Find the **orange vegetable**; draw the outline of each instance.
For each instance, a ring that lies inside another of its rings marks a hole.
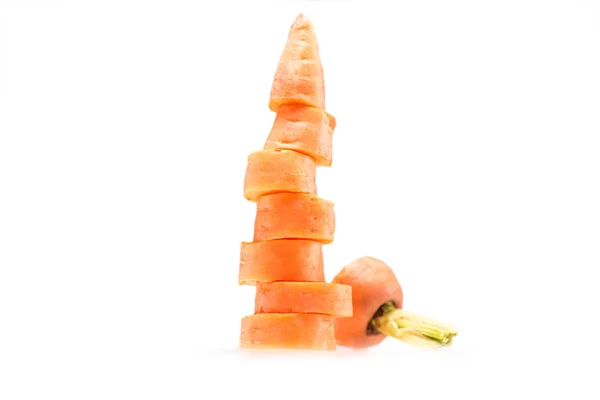
[[[244,196],[251,201],[256,201],[260,196],[282,192],[291,192],[306,193],[316,195],[316,165],[313,159],[306,155],[290,150],[269,149],[254,152],[249,155],[244,184]]]
[[[264,146],[265,149],[284,149],[293,150],[307,155],[314,159],[317,166],[332,166],[332,137],[336,124],[335,118],[323,110],[299,104],[284,104],[279,107],[270,133]]]
[[[335,224],[334,203],[312,195],[293,193],[279,193],[259,197],[257,204],[254,232],[254,242],[283,238],[294,239],[308,239],[330,244],[334,238]]]
[[[325,109],[325,96],[324,77],[322,65],[320,58],[318,44],[312,23],[300,13],[289,30],[287,41],[279,60],[271,89],[269,107],[272,111],[276,112],[281,104],[296,103],[303,104],[321,109]]]
[[[320,282],[274,282],[272,283],[258,283],[256,288],[255,305],[255,313],[310,313],[325,314],[340,317],[353,316],[351,287],[346,285]]]
[[[308,240],[287,240],[283,239],[258,242],[242,242],[241,249],[239,275],[239,283],[253,285],[259,282],[288,281],[323,282],[324,278],[322,243]]]
[[[334,203],[317,196],[316,179],[316,166],[331,166],[332,154],[332,136],[337,120],[325,111],[325,95],[323,73],[316,37],[311,22],[300,13],[290,28],[286,44],[276,69],[269,99],[269,109],[277,114],[262,150],[249,154],[244,183],[244,197],[256,203],[253,242],[242,242],[240,252],[239,284],[256,285],[255,314],[244,317],[241,322],[240,347],[260,349],[290,349],[335,350],[334,319],[352,314],[351,288],[343,285],[325,284],[324,278],[322,245],[333,242],[335,227]]]
[[[371,257],[363,257],[344,267],[334,278],[332,282],[352,286],[353,318],[342,318],[336,320],[336,340],[339,345],[349,347],[366,347],[373,346],[384,340],[386,336],[369,328],[369,323],[381,306],[388,301],[392,301],[396,307],[401,308],[403,300],[403,291],[391,268],[378,259]]]
[[[279,314],[274,313],[270,314],[256,314],[244,317],[241,322],[240,348],[267,349],[298,349],[321,350],[336,350],[334,331],[333,317],[325,315],[313,314]]]
[[[317,196],[316,167],[332,165],[332,138],[337,120],[325,111],[325,91],[323,71],[314,29],[310,21],[300,13],[291,27],[275,73],[269,99],[269,109],[277,114],[262,150],[249,155],[244,184],[244,197],[256,203],[253,242],[242,242],[240,254],[239,284],[256,284],[255,313],[241,319],[240,348],[335,350],[336,344],[356,348],[375,346],[389,336],[417,345],[432,346],[447,346],[457,332],[452,328],[402,309],[403,295],[402,289],[391,268],[382,261],[372,257],[363,257],[343,268],[330,284],[324,282],[322,245],[333,242],[335,227],[334,203]]]
[[[415,345],[436,347],[449,345],[456,334],[454,329],[431,319],[402,310],[403,296],[403,291],[392,269],[382,261],[373,257],[363,257],[356,260],[345,267],[335,276],[332,282],[352,286],[353,317],[347,318],[338,318],[335,322],[336,341],[338,345],[354,348],[364,348],[374,346],[383,341],[388,335]]]

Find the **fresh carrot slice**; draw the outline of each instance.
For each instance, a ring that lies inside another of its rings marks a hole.
[[[264,146],[265,149],[284,149],[293,150],[307,155],[314,159],[317,166],[332,166],[332,137],[336,124],[336,119],[323,110],[299,104],[284,104],[279,107],[270,133]]]
[[[333,317],[325,315],[313,314],[296,314],[292,313],[282,314],[274,313],[270,314],[257,314],[244,317],[241,322],[240,348],[276,349],[335,350],[337,346],[335,342]]]
[[[335,223],[334,204],[327,200],[312,195],[293,193],[279,193],[260,197],[257,202],[257,210],[255,218],[254,237],[254,242],[276,239],[305,239],[314,240],[324,243],[331,243],[334,237]]]
[[[255,303],[255,313],[313,313],[330,315],[338,317],[350,317],[353,313],[351,287],[347,285],[319,282],[274,282],[272,283],[258,283],[256,288]]]
[[[278,63],[271,90],[269,105],[270,110],[276,112],[280,105],[288,103],[298,103],[321,109],[325,109],[325,98],[324,75],[317,41],[313,26],[309,19],[300,13],[290,28],[285,46]]]
[[[251,201],[256,201],[260,196],[282,192],[291,192],[306,193],[316,195],[316,165],[313,159],[306,155],[290,150],[271,149],[252,152],[248,157],[248,163],[245,175],[244,186],[244,196]]]
[[[347,347],[361,348],[375,346],[387,337],[371,327],[370,322],[377,314],[385,303],[391,302],[397,308],[402,308],[403,298],[403,291],[392,269],[382,261],[373,257],[362,257],[344,267],[334,278],[331,282],[352,286],[353,317],[347,318],[340,318],[335,320],[336,344]]]
[[[309,240],[287,240],[283,239],[257,242],[242,242],[241,247],[239,275],[239,284],[254,285],[258,282],[291,281],[318,282],[324,282],[324,273],[322,243]]]

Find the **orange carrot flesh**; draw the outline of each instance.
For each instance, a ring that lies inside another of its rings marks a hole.
[[[314,314],[274,313],[270,314],[255,314],[244,317],[241,322],[240,348],[265,349],[330,350],[336,350],[333,317],[324,315]]]
[[[322,243],[309,240],[283,240],[277,240],[254,242],[242,242],[240,255],[239,284],[246,285],[254,285],[258,282],[266,282],[285,281],[324,282],[324,273]]]
[[[379,310],[385,303],[392,302],[396,308],[402,309],[403,295],[402,289],[392,269],[382,261],[373,257],[362,257],[344,267],[334,278],[331,282],[352,286],[353,317],[347,318],[338,318],[335,322],[336,342],[342,346],[356,348],[364,348],[377,345],[387,337],[377,331],[370,328],[370,322]]]
[[[315,162],[317,166],[332,166],[332,137],[336,124],[336,119],[323,110],[299,104],[284,104],[279,107],[270,133],[264,146],[265,149],[284,149],[293,150],[310,156]]]
[[[255,305],[255,313],[309,313],[324,314],[339,317],[349,317],[353,314],[351,287],[347,285],[335,284],[320,282],[275,282],[271,283],[259,283],[256,288]]]
[[[325,109],[325,98],[324,75],[316,37],[312,23],[300,13],[290,28],[287,40],[276,70],[270,94],[269,109],[275,112],[283,104],[293,103],[302,104],[321,109]]]
[[[248,157],[248,164],[246,170],[244,182],[244,196],[251,201],[256,201],[260,196],[282,192],[291,192],[304,193],[316,195],[316,165],[313,159],[306,155],[293,151],[287,150],[272,149],[253,152]]]
[[[263,196],[258,199],[254,230],[254,242],[276,239],[306,239],[318,241],[324,243],[331,243],[334,237],[335,223],[334,204],[329,201],[315,196],[295,193],[279,193]]]

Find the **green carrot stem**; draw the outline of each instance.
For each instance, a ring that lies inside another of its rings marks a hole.
[[[402,341],[409,344],[420,347],[441,347],[451,345],[453,337],[457,335],[457,330],[448,325],[432,319],[397,308],[392,303],[386,303],[382,308],[383,313],[371,321],[372,326],[381,333],[385,335]]]

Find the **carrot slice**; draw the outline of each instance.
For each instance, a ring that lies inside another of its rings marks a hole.
[[[242,242],[241,247],[239,275],[239,284],[254,285],[258,282],[291,281],[318,282],[324,282],[324,273],[322,243],[309,240],[284,240],[278,240],[255,242]]]
[[[288,103],[298,103],[321,109],[325,109],[325,99],[324,76],[316,37],[313,26],[309,19],[299,14],[290,28],[285,46],[278,63],[271,90],[269,105],[270,110],[276,112],[280,105]]]
[[[318,282],[273,282],[271,283],[258,283],[256,288],[255,305],[255,313],[313,313],[330,315],[338,317],[348,317],[353,315],[351,287],[347,285]]]
[[[244,196],[251,201],[256,201],[261,195],[283,192],[295,192],[312,194],[316,195],[316,164],[312,158],[294,151],[286,150],[267,150],[255,151],[248,156],[248,163],[245,175],[244,186]]]
[[[299,104],[284,104],[279,107],[270,133],[264,146],[265,149],[284,149],[293,150],[307,155],[314,159],[317,166],[332,166],[332,137],[336,124],[335,118],[323,110]]]
[[[335,223],[334,204],[329,201],[312,195],[293,193],[279,193],[260,197],[257,202],[257,210],[255,218],[254,235],[254,242],[276,239],[307,239],[314,240],[324,243],[331,243],[334,237]]]
[[[396,308],[402,308],[403,298],[403,291],[392,269],[382,261],[373,257],[362,257],[344,267],[334,278],[331,282],[352,286],[353,317],[347,318],[340,318],[335,321],[336,340],[339,345],[347,347],[360,348],[375,346],[384,340],[386,336],[370,327],[370,321],[376,316],[381,306],[388,302],[392,302]]]
[[[282,314],[274,313],[270,314],[257,314],[244,317],[241,322],[240,348],[285,349],[336,350],[334,331],[334,317],[316,314],[296,314],[292,313]]]

